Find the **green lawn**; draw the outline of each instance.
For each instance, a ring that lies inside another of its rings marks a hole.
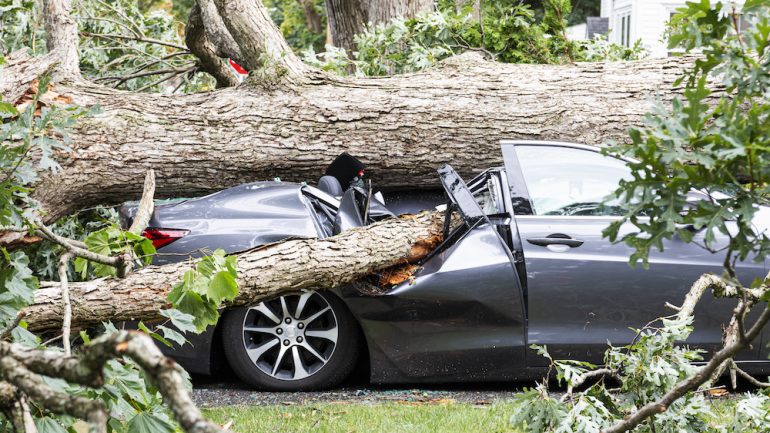
[[[455,432],[516,433],[509,425],[508,420],[512,410],[510,404],[500,403],[479,406],[463,403],[446,402],[437,404],[401,403],[347,404],[333,403],[291,406],[243,406],[203,409],[204,414],[214,421],[223,424],[232,419],[234,423],[230,429],[243,433],[257,433],[261,432],[280,433],[328,432],[341,433],[438,433]]]
[[[308,432],[363,433],[516,433],[508,421],[513,409],[511,403],[504,401],[486,405],[476,405],[445,400],[438,400],[426,403],[410,402],[366,403],[331,403],[298,405],[242,406],[220,407],[203,409],[204,414],[213,421],[224,424],[232,420],[231,430],[243,433],[304,433]],[[735,402],[731,399],[716,399],[711,402],[714,421],[730,416]]]

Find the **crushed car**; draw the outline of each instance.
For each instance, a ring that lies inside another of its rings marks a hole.
[[[490,168],[466,183],[448,164],[438,169],[441,190],[419,190],[377,195],[363,183],[364,165],[351,155],[343,154],[329,167],[316,186],[278,181],[245,184],[204,197],[158,205],[145,233],[157,247],[156,264],[174,262],[218,248],[232,253],[293,237],[325,237],[384,218],[438,207],[446,210],[444,241],[418,265],[409,279],[381,290],[363,290],[355,284],[328,291],[290,294],[254,305],[227,309],[216,327],[189,339],[193,343],[172,349],[169,353],[191,373],[212,374],[225,362],[246,383],[261,389],[296,390],[331,388],[345,379],[361,362],[367,365],[371,382],[381,384],[440,382],[528,380],[543,376],[549,362],[529,346],[544,344],[555,359],[577,359],[601,364],[607,344],[626,345],[636,335],[628,328],[639,328],[665,313],[663,305],[683,298],[692,284],[702,273],[720,271],[723,258],[697,246],[700,233],[694,233],[696,242],[668,241],[663,252],[650,253],[650,270],[629,267],[630,246],[610,243],[601,231],[621,214],[620,208],[605,199],[630,172],[625,161],[585,145],[557,142],[502,141],[503,167]],[[711,353],[721,346],[723,321],[731,316],[734,300],[707,298],[696,308],[694,330],[687,343]],[[770,373],[769,333],[763,332],[761,341],[736,357],[743,369],[757,373]],[[736,264],[739,278],[747,282],[767,275],[770,259],[763,262],[746,261]],[[770,229],[770,208],[758,211],[756,226]],[[130,225],[136,205],[128,203],[120,209],[124,225]]]

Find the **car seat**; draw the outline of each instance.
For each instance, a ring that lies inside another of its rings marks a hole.
[[[330,175],[325,175],[320,178],[318,184],[318,189],[334,197],[339,197],[343,195],[344,191],[341,185],[339,180],[335,177]]]

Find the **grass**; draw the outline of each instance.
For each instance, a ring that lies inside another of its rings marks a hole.
[[[486,405],[477,405],[446,400],[436,400],[428,402],[414,402],[358,403],[342,402],[302,405],[238,406],[209,408],[203,409],[204,415],[213,421],[223,424],[233,421],[231,431],[245,433],[304,433],[308,432],[331,433],[476,433],[518,433],[508,422],[513,410],[512,402],[504,401]],[[715,399],[711,401],[713,421],[719,424],[730,418],[735,404],[733,399]]]
[[[221,424],[234,420],[232,431],[244,433],[257,433],[261,432],[280,433],[330,432],[341,433],[433,433],[458,432],[515,433],[508,420],[512,411],[510,403],[498,403],[487,405],[475,405],[448,401],[436,403],[414,403],[408,402],[394,403],[350,404],[331,403],[291,406],[241,406],[204,409],[204,414],[212,420]]]

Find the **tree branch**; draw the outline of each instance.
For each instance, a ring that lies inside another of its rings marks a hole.
[[[671,404],[688,392],[692,391],[708,381],[715,370],[726,361],[730,359],[737,353],[747,347],[749,341],[753,341],[759,334],[762,328],[770,319],[770,306],[766,305],[753,327],[746,334],[746,340],[741,340],[724,347],[714,354],[707,364],[699,369],[697,373],[679,382],[662,397],[658,400],[647,404],[636,411],[602,433],[619,433],[632,430],[648,418],[666,411]]]
[[[740,368],[734,360],[730,360],[731,368],[739,375],[748,381],[754,386],[758,388],[770,388],[770,383],[760,381],[755,378],[751,375]]]
[[[81,243],[82,247],[74,242],[70,239],[57,235],[49,228],[43,224],[41,222],[37,230],[45,237],[45,238],[62,246],[69,252],[76,256],[84,258],[88,260],[107,265],[117,267],[121,265],[122,259],[118,257],[111,257],[92,252],[84,248],[86,246]]]
[[[205,30],[205,35],[207,39],[211,44],[216,55],[221,58],[230,58],[243,65],[245,64],[240,48],[231,34],[225,25],[213,0],[197,0],[196,3],[199,7]]]
[[[227,87],[233,87],[238,85],[240,81],[235,72],[226,59],[219,56],[216,52],[214,46],[210,43],[205,25],[202,16],[199,2],[196,2],[190,12],[187,25],[185,29],[185,40],[189,49],[199,60],[201,69],[210,74],[216,79],[218,88]]]
[[[146,174],[143,189],[143,193],[139,203],[138,208],[131,225],[128,231],[138,235],[146,228],[151,218],[154,211],[154,202],[153,202],[155,191],[155,173],[153,169],[149,169]]]
[[[116,34],[106,34],[87,32],[80,32],[80,35],[88,37],[93,37],[110,39],[114,39],[131,40],[141,42],[154,44],[173,48],[184,51],[188,51],[187,47],[177,44],[160,40],[149,38],[142,36],[132,36]]]
[[[92,431],[105,432],[106,413],[101,403],[88,399],[70,396],[51,389],[42,380],[40,374],[95,388],[103,386],[103,367],[109,359],[119,359],[125,356],[133,360],[147,374],[159,391],[183,430],[188,433],[222,433],[223,429],[204,418],[193,402],[185,386],[181,368],[172,360],[163,355],[150,337],[138,332],[120,331],[97,338],[83,348],[77,356],[69,356],[50,350],[32,349],[5,342],[0,342],[0,376],[10,384],[16,387],[54,413],[70,415],[88,421],[92,426]]]
[[[8,356],[0,358],[0,376],[23,392],[33,400],[44,406],[48,411],[58,414],[73,416],[86,421],[90,424],[92,433],[106,433],[107,412],[102,404],[98,401],[76,396],[73,396],[51,389],[40,376],[30,371],[20,361]]]
[[[56,70],[56,79],[75,80],[80,78],[79,59],[79,44],[77,23],[70,17],[71,5],[71,0],[43,0],[43,13],[46,36],[46,44],[49,52],[59,52],[61,61]]]
[[[221,433],[225,431],[215,424],[205,419],[191,398],[185,386],[181,368],[172,360],[162,355],[160,351],[151,338],[144,334],[122,331],[109,337],[116,356],[124,355],[129,357],[133,360],[146,372],[158,389],[177,421],[185,432],[192,433]]]
[[[284,77],[293,82],[303,82],[308,69],[302,61],[294,53],[270,17],[265,7],[261,2],[247,0],[213,0],[225,26],[240,48],[242,65],[250,72],[259,71],[260,80],[273,81]]]
[[[69,262],[72,257],[72,253],[63,253],[59,261],[58,271],[62,296],[63,319],[62,320],[62,337],[65,357],[71,355],[70,335],[71,329],[71,321],[72,313],[68,283],[68,266]]]

